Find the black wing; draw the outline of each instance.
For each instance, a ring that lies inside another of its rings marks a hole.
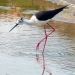
[[[42,11],[35,14],[36,18],[41,21],[47,20],[52,18],[57,14],[63,10],[64,8],[68,6],[68,5],[65,6],[54,10]]]

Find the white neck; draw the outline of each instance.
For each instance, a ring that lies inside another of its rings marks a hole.
[[[28,25],[34,24],[30,22],[32,21],[25,19],[24,18],[24,23]]]

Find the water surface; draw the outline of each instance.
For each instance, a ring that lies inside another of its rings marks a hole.
[[[75,32],[75,25],[73,20],[69,17],[70,20],[69,21],[67,17],[64,21],[65,16],[64,15],[62,20],[62,15],[65,14],[66,16],[67,12],[69,14],[71,13],[67,11],[69,11],[68,8],[55,17],[54,19],[49,22],[56,30],[52,35],[50,35],[47,41],[47,45],[46,46],[44,55],[42,55],[42,50],[44,42],[42,42],[38,51],[36,51],[36,44],[45,36],[43,26],[39,26],[31,25],[33,26],[25,25],[20,25],[17,27],[11,32],[8,31],[15,25],[17,21],[20,17],[25,17],[23,18],[29,19],[32,15],[33,14],[38,11],[42,10],[46,10],[60,7],[62,5],[58,5],[55,3],[50,2],[42,0],[43,1],[35,0],[29,0],[25,1],[21,0],[22,1],[12,0],[14,1],[8,0],[2,0],[4,1],[0,1],[0,74],[3,75],[39,75],[75,75]],[[48,34],[51,30],[48,26],[47,29]]]

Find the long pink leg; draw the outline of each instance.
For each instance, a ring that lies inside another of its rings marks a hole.
[[[47,38],[46,27],[44,24],[45,35],[46,39],[45,37],[45,41],[42,53],[44,53],[45,45],[46,47],[46,43],[48,36]]]
[[[55,31],[55,27],[54,29],[50,24],[47,23],[47,25],[49,25],[52,29],[52,30],[49,34],[45,34],[47,35],[39,42],[38,43],[36,47],[36,50],[39,49],[39,46],[41,42],[45,39],[47,38],[45,37],[47,37]]]
[[[42,53],[43,55],[44,52],[47,40],[47,39],[51,33],[55,31],[55,30],[52,26],[47,23],[53,30],[47,35],[45,26],[44,25],[45,33],[45,38],[46,36],[45,41]]]
[[[40,44],[44,39],[47,39],[46,27],[44,24],[45,37],[46,38],[44,38],[39,42],[38,43],[36,47],[36,50],[40,48],[39,47]],[[45,41],[45,42],[43,50],[44,50],[46,42],[46,40]]]
[[[44,25],[45,37],[47,35],[46,30],[46,26]]]
[[[40,41],[38,43],[36,47],[36,50],[40,48],[39,47],[40,44],[43,40],[48,38],[50,34],[51,34],[55,31],[55,27],[54,29],[50,24],[47,23],[47,25],[49,25],[52,29],[52,31],[48,34],[45,33],[45,37]],[[44,48],[45,50],[45,47]],[[43,51],[44,53],[44,50]]]

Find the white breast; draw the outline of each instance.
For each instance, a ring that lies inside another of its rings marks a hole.
[[[29,22],[33,24],[39,25],[43,25],[47,23],[49,20],[43,21],[39,21],[34,14],[30,19]]]

